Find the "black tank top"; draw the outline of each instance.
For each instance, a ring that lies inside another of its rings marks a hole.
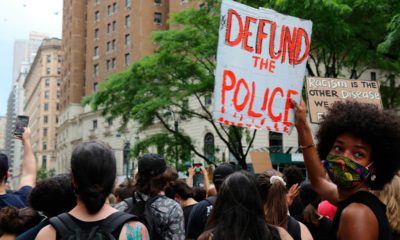
[[[80,220],[68,213],[68,214],[78,226],[82,229],[90,229],[93,227],[100,225],[105,219],[100,220],[96,221],[87,222],[83,221]],[[115,238],[115,239],[119,239],[119,236],[123,226],[122,224],[121,226],[111,233]],[[61,236],[57,233],[56,234],[56,238],[57,240],[61,240]]]
[[[376,196],[371,193],[367,191],[360,191],[355,193],[343,201],[339,202],[333,223],[332,230],[332,235],[336,240],[337,232],[339,227],[340,219],[342,213],[344,209],[352,203],[360,203],[365,205],[371,209],[375,216],[377,220],[379,225],[379,229],[378,240],[391,240],[392,238],[390,227],[386,215],[386,207]],[[359,239],[364,239],[361,235]]]

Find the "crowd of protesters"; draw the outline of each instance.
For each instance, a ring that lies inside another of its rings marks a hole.
[[[84,142],[77,145],[71,155],[71,172],[36,182],[36,162],[30,141],[30,128],[26,127],[21,139],[24,149],[20,187],[14,191],[8,190],[6,185],[9,174],[7,155],[0,154],[0,239],[130,239],[198,239],[202,240],[283,239],[377,239],[381,240],[400,239],[400,149],[397,145],[400,141],[400,118],[394,113],[379,109],[371,105],[353,102],[339,102],[332,105],[319,126],[315,141],[307,122],[305,104],[292,101],[296,119],[295,123],[308,177],[295,165],[287,166],[282,172],[272,169],[256,174],[240,170],[232,163],[224,163],[212,168],[196,170],[192,167],[187,168],[187,179],[180,179],[177,171],[168,165],[163,156],[156,154],[146,154],[138,158],[138,169],[133,179],[127,179],[116,187],[116,165],[114,153],[107,145],[99,142]],[[196,174],[202,175],[203,183],[199,186],[192,185]]]

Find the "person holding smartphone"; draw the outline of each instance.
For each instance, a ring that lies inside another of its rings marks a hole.
[[[29,194],[36,182],[37,170],[36,161],[33,152],[30,140],[31,131],[29,127],[24,127],[23,129],[22,136],[14,135],[14,137],[21,140],[23,145],[24,151],[21,173],[20,186],[18,190],[14,192],[10,193],[6,193],[6,183],[9,176],[9,164],[7,155],[0,153],[0,208],[7,206],[13,206],[18,208],[22,208],[27,206],[27,198]]]

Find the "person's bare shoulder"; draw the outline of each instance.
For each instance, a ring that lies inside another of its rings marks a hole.
[[[279,233],[281,240],[293,240],[293,239],[290,235],[285,229],[281,227],[275,226]]]
[[[36,240],[55,240],[56,238],[56,231],[50,224],[41,229],[35,239]]]
[[[378,239],[379,227],[378,220],[370,208],[363,204],[359,203],[352,203],[344,209],[341,215],[340,220],[338,232],[338,239],[348,239],[350,240],[360,238],[358,237],[363,236],[363,239]]]
[[[303,223],[299,222],[301,231],[301,239],[304,240],[313,240],[313,238],[308,228]]]
[[[126,240],[131,239],[142,240],[146,240],[150,239],[148,231],[145,225],[140,222],[136,221],[132,221],[125,223],[121,231],[119,238],[119,240]]]

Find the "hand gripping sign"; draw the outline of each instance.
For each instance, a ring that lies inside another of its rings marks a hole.
[[[221,15],[218,47],[216,76],[214,94],[214,107],[213,118],[226,124],[279,132],[290,132],[293,126],[294,118],[294,113],[291,107],[289,99],[292,98],[299,102],[302,90],[308,56],[310,49],[312,22],[281,14],[269,9],[255,9],[233,1],[223,0],[221,8]]]

